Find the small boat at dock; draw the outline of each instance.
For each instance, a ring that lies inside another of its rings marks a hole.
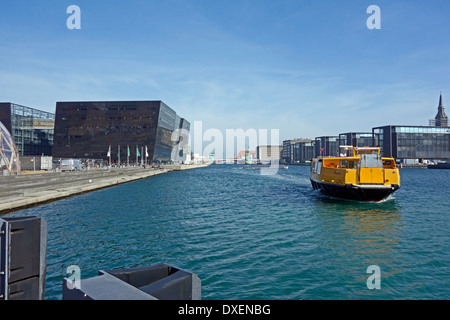
[[[450,163],[446,162],[443,163],[431,164],[426,167],[429,169],[450,169]]]
[[[328,196],[345,199],[363,201],[380,201],[385,199],[394,192],[400,188],[400,176],[399,171],[393,158],[381,157],[379,147],[363,147],[341,146],[346,154],[336,157],[322,157],[314,158],[311,164],[310,178],[313,188]]]

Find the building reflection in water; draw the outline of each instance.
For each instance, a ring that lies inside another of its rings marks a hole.
[[[375,265],[381,267],[383,279],[383,293],[395,289],[389,286],[389,276],[403,271],[399,253],[401,236],[403,232],[403,225],[401,219],[401,208],[395,198],[378,203],[367,203],[352,201],[333,199],[327,197],[317,196],[316,209],[317,226],[320,230],[316,232],[321,248],[328,261],[327,266],[328,272],[332,272],[336,277],[336,285],[348,287],[350,297],[354,293],[371,295],[376,293],[366,288],[366,281],[369,275],[366,271],[368,266]]]

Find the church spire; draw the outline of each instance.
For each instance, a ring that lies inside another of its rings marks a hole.
[[[446,114],[445,113],[445,108],[443,104],[442,92],[441,91],[440,96],[438,110],[438,112],[435,118],[435,126],[446,127],[448,126],[448,118]]]

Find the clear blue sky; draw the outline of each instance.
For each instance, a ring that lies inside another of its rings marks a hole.
[[[390,124],[426,125],[436,114],[440,90],[444,96],[444,103],[450,100],[450,6],[448,0],[414,1],[348,0],[340,1],[272,0],[134,0],[126,1],[2,0],[0,4],[0,101],[8,101],[53,112],[57,101],[88,100],[162,100],[191,122],[202,120],[204,128],[280,129],[280,140],[295,138],[337,134],[352,131],[371,131],[372,127]],[[81,30],[68,30],[66,8],[73,3],[81,8]],[[377,4],[381,10],[381,30],[369,30],[366,25],[368,5]]]

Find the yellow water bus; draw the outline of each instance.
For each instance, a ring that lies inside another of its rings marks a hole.
[[[311,167],[310,178],[313,188],[328,196],[353,200],[364,201],[380,201],[385,199],[391,194],[400,188],[400,175],[394,159],[386,157],[381,157],[379,147],[364,147],[342,146],[340,147],[345,153],[337,157],[322,157],[314,158],[311,163]]]

